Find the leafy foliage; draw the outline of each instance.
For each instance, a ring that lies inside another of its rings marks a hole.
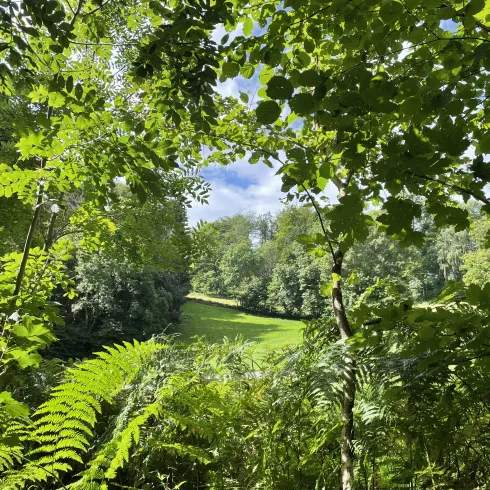
[[[82,462],[81,455],[86,452],[90,437],[98,416],[102,409],[101,402],[112,403],[115,398],[138,374],[157,351],[166,347],[153,342],[142,344],[136,342],[132,344],[126,343],[124,347],[106,348],[106,352],[99,353],[98,358],[86,361],[80,365],[66,371],[64,383],[54,389],[50,399],[39,407],[28,425],[15,425],[7,430],[7,435],[18,434],[19,439],[26,450],[23,456],[27,461],[19,471],[8,472],[2,484],[3,488],[21,488],[28,482],[45,481],[71,469],[74,462]],[[119,463],[115,461],[116,469]]]
[[[194,261],[196,284],[263,307],[265,288],[286,309],[317,315],[326,304],[317,291],[330,298],[341,342],[336,342],[329,321],[313,322],[303,349],[271,360],[277,368],[244,389],[243,362],[223,374],[234,382],[204,381],[196,374],[214,373],[208,351],[182,355],[169,384],[142,383],[142,394],[153,393],[139,405],[129,396],[127,413],[107,420],[112,431],[94,442],[90,460],[81,458],[89,439],[75,430],[95,430],[100,398],[115,402],[128,377],[134,381],[155,343],[117,349],[68,371],[69,382],[61,385],[29,424],[25,406],[6,391],[0,395],[3,438],[0,464],[11,469],[3,483],[66,478],[68,483],[106,487],[121,474],[120,485],[200,486],[183,478],[191,472],[211,487],[286,488],[336,488],[339,456],[343,490],[382,486],[471,488],[488,487],[486,441],[488,297],[487,263],[478,226],[468,241],[471,213],[460,201],[477,200],[488,214],[490,202],[484,190],[490,177],[486,155],[490,152],[488,130],[489,8],[485,0],[434,2],[382,0],[184,2],[124,1],[0,1],[0,91],[8,111],[1,113],[0,215],[14,218],[4,241],[0,283],[2,376],[40,363],[38,350],[53,341],[52,325],[61,321],[52,299],[58,285],[71,296],[71,282],[65,264],[73,257],[73,244],[61,237],[67,229],[78,246],[95,255],[103,245],[139,270],[162,254],[168,263]],[[319,221],[317,228],[286,218],[277,228],[277,245],[251,243],[251,225],[235,232],[240,253],[220,240],[233,220],[198,230],[188,256],[177,244],[188,198],[206,203],[208,187],[194,172],[200,166],[231,163],[239,158],[278,167],[287,199],[312,204]],[[162,437],[155,429],[147,447],[156,446],[178,475],[138,471],[155,463],[149,450],[131,454],[140,465],[125,474],[132,446],[153,418],[173,421]],[[151,239],[164,236],[170,247],[142,246],[129,234],[116,244],[117,231],[127,225],[141,234],[146,216],[170,217],[170,231],[150,226]],[[260,83],[253,98],[243,93],[239,101],[216,94],[215,85],[240,77]],[[374,257],[362,264],[363,242],[372,240],[371,252],[387,247],[396,266],[391,277]],[[137,214],[110,219],[109,212],[135,207],[134,200],[117,200],[116,181],[124,181],[143,206]],[[410,296],[427,299],[448,279],[461,277],[461,259],[466,285],[447,283],[437,304],[413,307]],[[458,238],[431,233],[432,227],[454,226]],[[322,194],[335,186],[338,200],[326,206]],[[406,254],[379,238],[379,230],[400,243]],[[218,25],[228,32],[218,44],[214,38]],[[296,234],[305,249],[290,245],[289,234]],[[200,258],[199,243],[208,241],[206,258]],[[12,114],[11,109],[23,108],[25,119]],[[226,351],[234,361],[240,355],[230,347]],[[258,423],[260,433],[243,432]],[[167,215],[156,202],[173,208]]]

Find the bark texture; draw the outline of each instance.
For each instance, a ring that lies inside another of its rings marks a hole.
[[[342,426],[341,437],[341,472],[342,490],[353,490],[354,486],[353,461],[353,449],[354,427],[353,412],[356,390],[356,365],[354,357],[348,353],[345,353],[343,361],[343,397],[341,413]],[[341,251],[337,250],[334,258],[335,262],[332,268],[333,277],[339,279],[334,281],[334,285],[332,291],[332,303],[341,339],[345,340],[352,336],[352,332],[344,307],[341,282],[343,255]]]

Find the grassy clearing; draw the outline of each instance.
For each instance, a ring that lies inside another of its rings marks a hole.
[[[281,348],[293,344],[297,344],[301,340],[303,323],[299,321],[257,316],[249,314],[225,307],[209,305],[188,301],[183,306],[182,322],[178,330],[183,341],[190,342],[193,336],[205,336],[212,342],[220,341],[225,337],[233,339],[241,334],[247,340],[257,342],[256,353],[264,353],[269,350]]]
[[[210,296],[204,294],[193,292],[192,292],[187,295],[188,300],[189,299],[194,299],[212,302],[215,303],[232,306],[238,306],[238,302],[235,300],[231,299],[227,299]]]

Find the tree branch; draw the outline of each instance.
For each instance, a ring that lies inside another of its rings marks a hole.
[[[470,190],[462,187],[440,179],[427,176],[421,173],[417,173],[413,172],[407,170],[406,173],[415,177],[421,178],[421,179],[438,183],[445,186],[453,189],[463,194],[470,196],[479,201],[485,204],[490,205],[490,199],[483,196],[481,196]]]
[[[106,0],[106,1],[101,3],[100,5],[89,12],[84,13],[80,16],[82,17],[85,17],[90,15],[100,10],[112,0]]]
[[[76,11],[75,12],[73,17],[70,22],[70,26],[71,24],[73,26],[76,20],[76,19],[79,15],[83,6],[83,4],[85,0],[79,0]]]
[[[323,219],[314,199],[307,189],[303,184],[300,184],[303,188],[308,196],[316,212],[318,217],[325,237],[329,246],[333,261],[335,262],[336,258],[334,250],[332,246],[331,241],[328,236],[324,223]]]

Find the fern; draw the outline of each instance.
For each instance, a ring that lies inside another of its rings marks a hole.
[[[121,468],[129,461],[130,451],[133,444],[138,444],[140,433],[140,427],[148,421],[153,416],[159,418],[161,411],[161,405],[160,400],[144,408],[141,414],[132,419],[125,428],[116,433],[112,439],[99,451],[94,459],[90,462],[88,468],[80,475],[81,479],[69,487],[73,489],[85,489],[101,483],[105,479],[109,480],[116,477],[117,470]]]
[[[23,488],[27,482],[44,482],[51,478],[59,479],[63,473],[71,470],[74,462],[83,463],[82,455],[87,451],[92,431],[102,410],[101,400],[112,403],[118,394],[131,383],[148,362],[159,351],[168,347],[167,345],[151,341],[142,344],[135,340],[134,344],[124,343],[124,346],[106,347],[106,352],[97,353],[97,358],[86,361],[68,370],[63,384],[53,389],[49,400],[41,406],[33,415],[31,424],[19,434],[24,446],[30,448],[22,455],[13,452],[9,455],[0,452],[0,459],[3,455],[4,466],[10,467],[0,485],[0,489],[8,489]],[[25,464],[19,469],[13,468],[15,463],[22,458]],[[123,451],[122,459],[128,454]]]

